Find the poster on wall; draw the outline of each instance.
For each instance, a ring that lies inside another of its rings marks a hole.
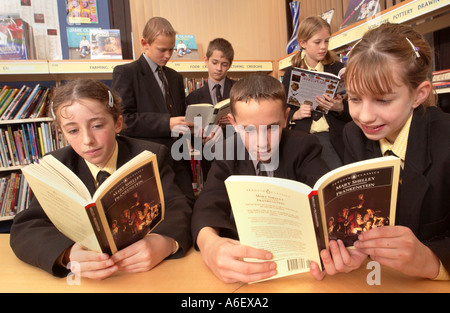
[[[98,24],[97,0],[67,0],[67,20],[68,24]]]
[[[372,16],[380,12],[379,0],[350,0],[342,24],[340,25],[340,29],[345,28],[359,21],[363,20]]]

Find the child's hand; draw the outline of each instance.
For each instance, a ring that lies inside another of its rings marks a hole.
[[[225,283],[244,282],[250,282],[268,278],[276,274],[276,264],[270,261],[262,262],[255,262],[255,263],[243,261],[243,258],[254,258],[262,260],[268,260],[272,259],[272,254],[264,250],[240,245],[239,241],[221,237],[210,231],[207,238],[205,236],[208,228],[203,228],[199,234],[198,242],[202,257],[206,264],[217,277]]]
[[[330,275],[334,275],[340,272],[344,272],[347,273],[359,268],[364,260],[367,258],[367,255],[355,249],[346,249],[344,243],[340,240],[336,241],[332,240],[330,243],[330,251],[323,249],[320,254],[324,268],[324,272],[321,272],[318,265],[314,262],[311,263],[310,273],[314,278],[318,280],[322,280],[326,274]]]
[[[190,123],[185,121],[185,117],[183,116],[178,116],[176,117],[171,117],[169,121],[170,125],[169,125],[171,132],[174,132],[180,134],[184,133],[188,133],[190,132],[190,128],[188,127],[194,127],[194,124]]]
[[[373,260],[397,270],[407,275],[433,279],[438,275],[440,263],[436,255],[426,246],[420,242],[409,228],[401,226],[385,226],[372,229],[361,234],[354,246],[364,253],[368,254]]]
[[[151,269],[162,261],[172,253],[174,240],[170,238],[157,234],[151,234],[114,254],[110,259],[118,266],[119,270],[127,272],[144,272]]]
[[[327,111],[334,111],[339,113],[343,111],[344,110],[343,99],[341,95],[338,95],[334,98],[329,97],[331,96],[325,95],[324,94],[323,98],[318,96],[316,99],[318,105],[322,110]]]
[[[295,111],[292,117],[292,120],[300,120],[304,118],[309,118],[311,117],[312,105],[304,103],[300,107],[297,111]]]
[[[101,280],[106,278],[110,276],[118,270],[118,266],[115,265],[114,261],[110,258],[108,254],[103,254],[89,250],[84,248],[78,244],[74,244],[71,249],[69,257],[71,263],[71,271],[74,272],[76,267],[75,268],[75,263],[77,263],[79,271],[79,275],[82,277]]]

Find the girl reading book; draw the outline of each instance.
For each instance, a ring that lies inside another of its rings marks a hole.
[[[345,152],[346,163],[392,154],[398,156],[402,163],[401,181],[397,200],[396,225],[375,228],[362,233],[355,244],[356,250],[350,251],[345,250],[340,242],[334,242],[329,251],[323,250],[321,254],[326,273],[347,272],[359,267],[367,256],[383,265],[393,268],[407,275],[431,279],[448,279],[450,270],[450,179],[450,151],[449,147],[450,127],[450,116],[437,107],[431,82],[428,77],[432,60],[432,49],[422,36],[408,26],[388,23],[366,33],[350,52],[345,78],[349,99],[349,107],[353,122],[348,124],[344,130]],[[324,273],[320,273],[316,266],[312,266],[311,273],[318,279],[323,278]]]
[[[71,268],[65,268],[69,262],[81,270],[79,275],[95,279],[104,279],[119,270],[129,272],[139,272],[149,270],[168,257],[176,258],[182,256],[191,246],[190,227],[190,219],[191,209],[186,198],[174,182],[174,173],[170,165],[170,158],[167,148],[159,144],[133,139],[118,135],[122,129],[121,98],[100,81],[90,80],[75,80],[57,88],[49,110],[59,128],[70,145],[51,153],[75,173],[83,182],[92,194],[100,182],[97,173],[103,171],[111,173],[144,150],[149,150],[157,155],[158,164],[166,208],[165,218],[152,233],[112,255],[104,254],[88,250],[63,235],[51,222],[34,196],[29,207],[15,217],[11,230],[11,246],[16,255],[25,262],[39,267],[56,276],[66,276]]]
[[[316,96],[316,101],[318,104],[318,110],[312,111],[312,104],[308,103],[300,103],[300,107],[292,105],[290,105],[291,109],[290,119],[291,123],[291,129],[304,131],[315,135],[319,140],[323,146],[322,157],[331,169],[341,166],[343,161],[343,151],[342,130],[346,123],[351,120],[348,111],[347,103],[340,94],[333,98],[325,94]],[[338,61],[336,55],[328,49],[329,40],[331,35],[331,28],[329,24],[319,16],[313,16],[305,18],[300,24],[297,37],[301,50],[293,57],[291,62],[292,66],[286,69],[283,79],[283,84],[288,95],[292,69],[293,67],[322,72],[327,72],[336,75],[344,68],[344,64]]]

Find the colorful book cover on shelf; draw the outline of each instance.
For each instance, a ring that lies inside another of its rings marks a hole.
[[[26,40],[24,32],[24,24],[22,20],[18,18],[0,18],[0,60],[27,60],[27,55]]]
[[[171,58],[173,60],[184,59],[197,60],[201,59],[199,57],[195,36],[193,35],[177,34],[176,37],[174,51]]]
[[[69,55],[69,59],[91,59],[90,30],[94,28],[80,27],[67,27],[67,35]],[[99,29],[98,27],[93,29]]]
[[[363,20],[372,16],[380,12],[379,0],[350,0],[342,23],[339,28],[341,29],[345,28],[359,21]]]
[[[67,0],[66,4],[67,12],[67,20],[68,24],[98,24],[97,0]]]
[[[122,53],[120,35],[120,29],[90,29],[91,56],[91,59],[122,59]]]

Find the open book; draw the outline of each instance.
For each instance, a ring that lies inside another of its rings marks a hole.
[[[138,240],[142,238],[164,219],[164,201],[157,162],[156,155],[148,151],[144,151],[116,170],[96,191],[92,198],[87,188],[77,176],[56,158],[51,155],[44,156],[39,162],[26,166],[22,170],[34,194],[45,212],[56,228],[72,240],[91,250],[112,254]]]
[[[225,182],[237,228],[241,244],[271,251],[277,264],[277,275],[271,278],[276,278],[309,271],[311,261],[315,261],[318,265],[322,266],[319,254],[320,250],[329,248],[329,240],[341,239],[347,247],[352,247],[359,234],[372,228],[394,224],[400,168],[400,159],[393,157],[381,157],[346,165],[329,172],[320,178],[312,188],[300,182],[280,178],[256,176],[230,176]]]
[[[202,129],[211,124],[218,124],[221,118],[231,112],[230,104],[230,100],[229,98],[219,102],[215,105],[203,103],[199,104],[192,104],[187,106],[185,118],[186,122],[194,123],[194,117],[201,117]]]
[[[292,105],[299,106],[305,103],[312,105],[313,110],[318,110],[318,104],[315,100],[317,96],[323,97],[324,93],[328,95],[332,98],[337,94],[345,93],[345,89],[343,81],[340,77],[330,73],[313,71],[297,68],[292,68],[288,94],[288,103]]]

